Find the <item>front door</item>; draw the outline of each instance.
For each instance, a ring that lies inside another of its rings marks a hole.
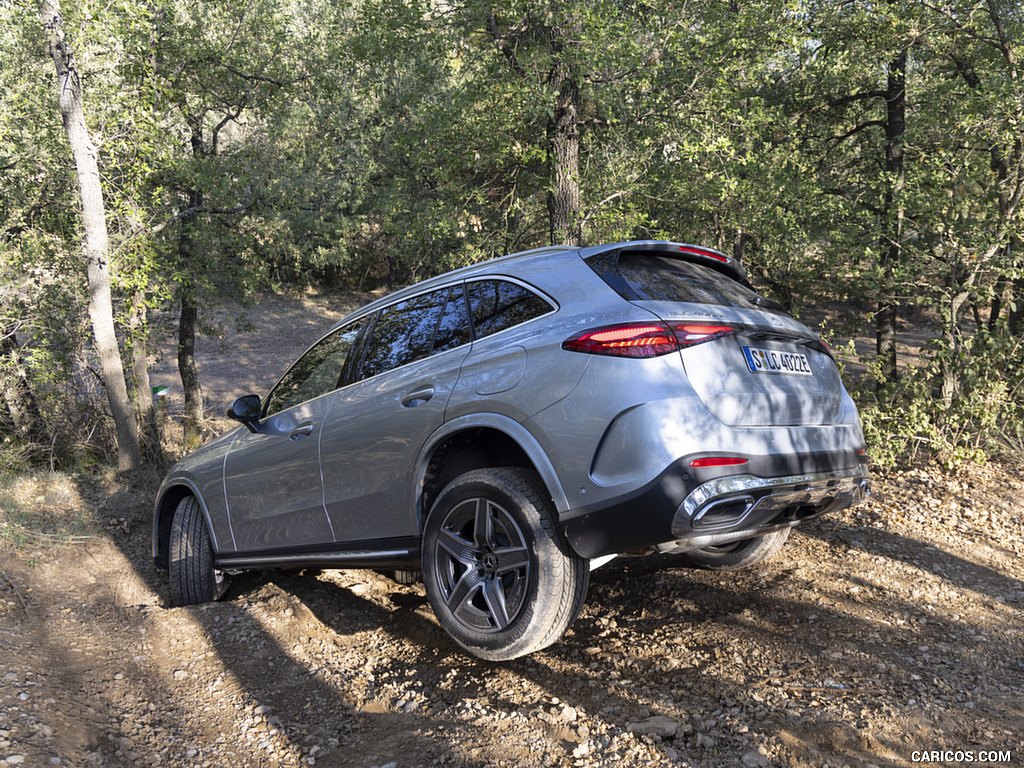
[[[314,345],[294,364],[269,393],[263,404],[263,415],[256,433],[242,432],[229,449],[224,464],[224,491],[233,536],[237,552],[251,552],[269,548],[302,547],[334,543],[335,536],[325,509],[320,468],[320,447],[325,423],[338,396],[338,388],[345,381],[352,363],[351,356],[362,329],[369,322],[364,317],[333,331]]]
[[[332,393],[296,406],[262,420],[257,434],[242,432],[232,445],[225,459],[225,495],[237,552],[248,552],[271,548],[330,543],[335,539],[323,506],[323,492],[319,469],[319,445],[324,420],[338,393]]]

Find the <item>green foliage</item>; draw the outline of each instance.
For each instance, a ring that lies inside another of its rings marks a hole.
[[[982,327],[969,341],[954,351],[937,341],[930,345],[923,364],[910,370],[897,384],[858,393],[865,434],[874,464],[886,468],[894,468],[922,458],[934,459],[949,467],[968,461],[983,463],[990,459],[1024,453],[1024,338],[1006,333],[1004,328],[994,335]],[[942,382],[950,365],[956,367],[961,388],[955,397],[944,403],[941,394]]]
[[[256,0],[243,4],[161,0],[64,7],[91,104],[90,127],[100,148],[121,336],[126,348],[147,344],[146,310],[170,308],[185,287],[206,302],[223,293],[242,296],[286,282],[367,288],[408,283],[457,266],[548,242],[553,182],[551,130],[560,83],[569,77],[579,88],[579,187],[582,234],[591,243],[638,237],[670,238],[709,244],[741,257],[754,283],[801,315],[839,307],[831,321],[836,346],[869,329],[869,308],[892,304],[902,317],[925,318],[935,346],[893,386],[874,385],[859,395],[875,460],[889,464],[923,452],[949,462],[1021,449],[1020,319],[1024,292],[1024,146],[1024,79],[1020,72],[1024,19],[1013,3],[960,0],[944,4],[838,2],[834,0],[549,3],[404,0]],[[84,281],[71,162],[63,143],[37,7],[21,1],[0,5],[0,319],[16,333],[18,353],[0,365],[3,381],[25,372],[49,439],[29,456],[64,464],[107,453],[108,439],[84,328]],[[898,179],[886,169],[886,62],[907,53],[904,172]],[[11,461],[21,461],[25,441],[4,442]],[[894,238],[900,248],[897,263],[884,262]]]

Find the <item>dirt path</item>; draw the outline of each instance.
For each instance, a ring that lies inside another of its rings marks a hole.
[[[1012,766],[1023,757],[1024,640],[1020,482],[989,468],[974,478],[911,473],[879,482],[870,505],[811,524],[773,562],[732,576],[682,569],[669,559],[617,560],[596,572],[586,609],[573,630],[558,646],[504,666],[487,664],[458,655],[436,626],[419,585],[403,586],[372,572],[326,572],[317,576],[256,575],[237,580],[226,602],[195,608],[168,608],[166,587],[148,561],[145,497],[154,479],[108,489],[101,513],[110,535],[56,554],[0,559],[0,649],[0,760],[22,765],[377,766],[809,766],[912,765],[916,751],[1002,752]]]
[[[770,563],[736,575],[682,569],[670,558],[616,560],[595,572],[585,611],[567,637],[544,652],[506,664],[489,664],[460,655],[435,624],[420,585],[403,586],[370,571],[251,575],[236,579],[225,601],[205,607],[169,608],[166,582],[154,571],[149,552],[149,524],[156,473],[120,480],[64,479],[70,486],[57,496],[25,483],[24,498],[46,505],[90,510],[106,534],[61,550],[0,551],[0,766],[330,766],[339,768],[685,766],[905,766],[968,761],[1021,765],[1024,760],[1024,488],[1019,471],[988,467],[947,474],[922,469],[875,480],[873,498],[862,507],[809,523]],[[251,361],[266,374],[269,337],[247,353],[233,340],[227,355],[201,363],[211,401],[263,388],[237,374]],[[314,302],[312,320],[297,320],[287,359],[313,340],[338,309]],[[263,307],[281,322],[296,315],[303,298]]]

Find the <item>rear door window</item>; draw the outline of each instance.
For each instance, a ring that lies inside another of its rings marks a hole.
[[[445,288],[399,302],[382,310],[368,338],[365,355],[360,370],[359,379],[365,379],[429,356],[431,351],[435,334],[448,298],[449,289]]]
[[[707,266],[677,258],[640,253],[619,251],[600,255],[587,260],[588,265],[612,288],[628,301],[666,301],[716,305],[748,309],[765,308],[757,294],[742,284]]]

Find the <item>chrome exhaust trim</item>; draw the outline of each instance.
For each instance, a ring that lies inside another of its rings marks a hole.
[[[863,500],[869,493],[867,467],[861,466],[851,469],[763,479],[752,475],[734,475],[708,481],[692,491],[678,508],[673,519],[671,530],[677,545],[682,540],[706,542],[690,548],[703,548],[768,532],[774,527],[792,527],[802,520],[848,507]],[[711,541],[717,534],[731,538]]]

